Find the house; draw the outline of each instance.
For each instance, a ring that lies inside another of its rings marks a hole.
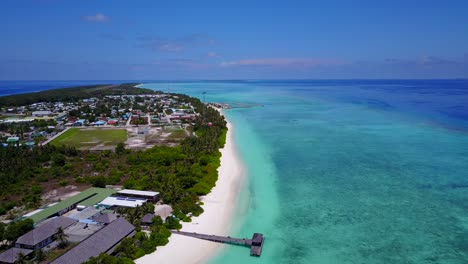
[[[35,144],[35,142],[30,141],[32,142],[27,142],[23,145],[25,145],[29,147],[33,147]]]
[[[123,218],[119,218],[106,226],[87,238],[77,245],[50,263],[53,264],[79,264],[87,261],[92,257],[97,257],[99,254],[104,253],[111,254],[122,240],[127,237],[132,237],[135,233],[135,227]]]
[[[15,263],[18,261],[20,254],[26,256],[32,253],[33,251],[34,250],[19,248],[14,247],[7,250],[0,254],[0,263],[10,264]]]
[[[73,126],[84,126],[86,122],[86,120],[84,119],[80,119],[76,121],[73,123]]]
[[[46,132],[45,131],[41,131],[39,132],[35,132],[31,134],[31,137],[35,138],[38,137],[45,136]]]
[[[37,117],[41,117],[48,116],[52,115],[52,112],[50,111],[34,111],[33,113],[32,111],[32,116]]]
[[[58,227],[63,229],[74,224],[77,220],[70,218],[61,216],[52,219],[40,225],[39,225],[29,232],[18,238],[15,243],[15,247],[28,249],[35,250],[41,249],[51,243],[54,239],[54,237],[57,233]]]
[[[118,120],[112,119],[111,119],[106,123],[109,125],[116,125],[118,122]]]
[[[8,137],[6,142],[9,143],[17,143],[19,141],[19,137]]]

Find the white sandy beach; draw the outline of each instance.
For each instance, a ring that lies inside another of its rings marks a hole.
[[[227,125],[228,129],[225,146],[221,151],[222,154],[218,180],[211,193],[206,196],[202,197],[204,213],[197,217],[193,217],[191,223],[183,223],[182,231],[221,235],[228,235],[232,223],[231,221],[237,202],[244,174],[244,168],[238,157],[233,141],[233,128],[229,121]],[[136,264],[164,264],[168,263],[175,264],[179,264],[204,263],[212,257],[223,245],[211,242],[174,234],[169,239],[169,243],[163,247],[158,247],[157,251],[153,253],[136,260]]]

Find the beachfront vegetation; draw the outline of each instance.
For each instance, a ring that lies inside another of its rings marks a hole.
[[[0,223],[0,241],[6,241],[6,244],[10,244],[16,241],[16,239],[33,229],[33,221],[30,219],[24,219],[26,220],[18,221],[14,222],[8,225],[6,225],[2,223]]]
[[[88,129],[70,128],[69,130],[62,134],[49,143],[52,145],[58,146],[65,145],[69,147],[75,147],[80,149],[93,147],[98,145],[111,146],[115,146],[119,143],[125,142],[127,139],[127,131],[124,129],[104,129],[100,128]]]

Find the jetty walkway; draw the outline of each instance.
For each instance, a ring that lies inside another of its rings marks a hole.
[[[171,230],[171,233],[186,236],[192,237],[209,241],[220,243],[230,244],[244,246],[251,248],[250,256],[260,256],[262,250],[264,239],[263,234],[257,233],[253,233],[252,239],[238,238],[227,237],[223,236],[209,235],[190,232]]]

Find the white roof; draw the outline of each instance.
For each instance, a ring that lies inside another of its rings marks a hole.
[[[160,193],[159,192],[149,191],[143,191],[137,190],[125,189],[117,192],[120,194],[138,195],[145,196],[156,196]]]
[[[136,199],[121,197],[108,197],[99,203],[100,205],[111,206],[130,207],[134,208],[138,206],[142,206],[147,200],[141,199]]]

